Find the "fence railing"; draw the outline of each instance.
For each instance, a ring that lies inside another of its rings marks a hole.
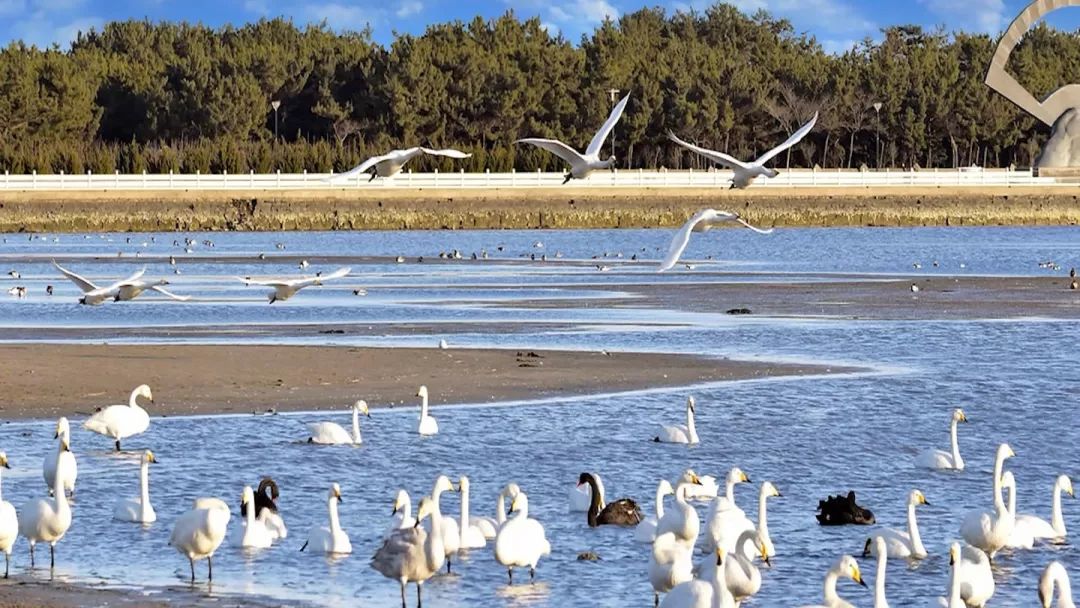
[[[561,186],[565,175],[551,172],[462,173],[418,173],[404,172],[392,178],[369,180],[368,174],[332,182],[328,173],[212,174],[8,174],[0,175],[0,190],[14,191],[145,190],[295,190],[361,188],[365,189],[410,188],[474,189],[489,188],[548,188]],[[952,169],[945,170],[895,171],[798,170],[784,171],[775,179],[759,178],[753,188],[965,187],[1077,186],[1076,182],[1061,181],[1052,177],[1036,177],[1029,171]],[[614,172],[598,171],[585,180],[572,180],[573,187],[598,188],[725,188],[731,176],[729,171],[622,170]]]

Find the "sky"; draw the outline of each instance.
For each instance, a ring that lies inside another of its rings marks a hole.
[[[471,20],[476,14],[491,18],[511,9],[520,17],[538,16],[550,32],[558,31],[574,42],[608,16],[614,18],[645,6],[660,6],[670,11],[706,8],[711,0],[394,0],[119,0],[0,0],[0,39],[5,43],[19,39],[42,47],[56,43],[65,48],[78,32],[100,27],[108,21],[130,19],[183,20],[211,25],[240,24],[264,17],[285,16],[300,24],[325,21],[336,30],[358,30],[370,25],[376,41],[387,44],[396,32],[422,34],[427,24],[455,20]],[[748,13],[763,9],[791,21],[797,31],[814,35],[829,52],[841,52],[867,37],[877,38],[883,26],[913,24],[974,32],[999,33],[1030,0],[728,0]],[[1080,27],[1080,7],[1059,10],[1050,21],[1056,26],[1075,31]]]

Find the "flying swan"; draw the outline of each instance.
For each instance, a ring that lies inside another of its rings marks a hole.
[[[529,144],[545,150],[557,156],[570,165],[570,170],[564,180],[563,185],[573,179],[584,179],[597,170],[613,170],[617,159],[613,154],[607,160],[601,161],[599,156],[605,141],[621,117],[627,104],[630,94],[628,93],[615,107],[604,124],[594,136],[583,155],[561,141],[552,139],[534,138],[519,139],[515,143]]]
[[[371,172],[370,183],[377,177],[389,178],[399,173],[408,161],[423,154],[434,156],[441,156],[456,159],[465,159],[473,156],[453,149],[434,150],[422,147],[415,147],[407,149],[397,149],[383,155],[371,157],[347,172],[333,176],[327,180],[333,183],[341,182],[364,173]]]
[[[656,272],[663,272],[675,266],[678,262],[689,242],[692,232],[706,232],[718,225],[728,222],[735,222],[755,232],[762,234],[771,234],[773,229],[758,229],[744,220],[736,213],[711,209],[704,209],[693,215],[675,234],[669,246],[669,251]]]
[[[67,278],[80,288],[83,293],[79,300],[80,305],[99,305],[107,301],[127,301],[132,300],[148,290],[152,290],[178,301],[185,301],[190,300],[190,296],[181,296],[166,290],[161,286],[170,284],[167,280],[147,281],[140,279],[145,273],[145,267],[126,278],[106,286],[99,286],[79,275],[60,266],[53,260],[53,265]]]
[[[668,137],[677,144],[716,163],[731,169],[734,173],[732,180],[731,188],[745,189],[751,185],[756,178],[763,176],[771,179],[779,175],[779,171],[763,166],[771,159],[795,145],[805,137],[814,126],[819,115],[815,113],[811,120],[800,128],[783,143],[767,152],[754,161],[749,163],[738,160],[728,154],[703,148],[681,140],[672,132],[668,131]]]
[[[274,290],[268,294],[269,304],[289,299],[302,289],[313,286],[322,286],[326,281],[338,279],[347,276],[352,269],[345,266],[329,274],[289,279],[253,279],[249,277],[236,279],[249,286],[258,286],[270,287]]]

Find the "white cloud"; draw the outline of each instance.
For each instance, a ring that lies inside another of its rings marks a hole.
[[[311,4],[302,5],[301,14],[306,21],[313,22],[326,21],[329,26],[335,30],[361,30],[377,21],[372,12],[362,7],[334,2]]]
[[[861,42],[861,40],[851,39],[825,39],[819,41],[824,51],[829,54],[836,55],[841,55],[854,48]]]
[[[503,0],[521,16],[538,15],[546,25],[547,29],[553,33],[559,31],[569,32],[575,35],[582,33],[609,18],[613,20],[619,18],[620,12],[609,0]]]
[[[796,30],[809,30],[815,33],[841,34],[848,38],[875,34],[878,28],[872,21],[862,16],[857,8],[845,0],[724,0],[729,4],[750,15],[764,9],[776,17],[786,18],[791,21]],[[691,9],[703,11],[713,4],[713,0],[677,0],[671,4],[673,9],[687,12]],[[952,0],[940,0],[946,2]]]
[[[42,10],[38,10],[14,22],[11,27],[13,38],[20,39],[27,44],[36,46],[40,48],[48,48],[55,44],[63,48],[68,48],[79,32],[87,33],[90,29],[102,30],[105,21],[101,17],[88,16],[80,17],[61,23],[53,21],[50,14]]]
[[[395,14],[400,18],[404,18],[422,13],[424,7],[423,3],[418,0],[406,0],[401,3]]]
[[[245,0],[244,5],[244,10],[247,12],[263,16],[269,15],[270,11],[268,0]]]
[[[931,13],[943,20],[948,27],[971,31],[995,34],[1000,32],[1006,25],[1007,20],[1004,0],[968,0],[961,2],[954,0],[919,0]]]

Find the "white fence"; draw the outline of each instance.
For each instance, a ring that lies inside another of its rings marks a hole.
[[[330,181],[331,175],[323,173],[223,174],[36,174],[0,175],[0,191],[205,190],[277,190],[419,188],[463,189],[476,188],[549,188],[562,186],[563,173],[536,172],[483,173],[402,173],[392,178],[369,181],[368,174],[342,181]],[[758,179],[754,188],[783,188],[960,187],[1078,186],[1049,177],[1036,177],[1029,171],[960,169],[956,170],[882,171],[797,170],[783,171],[774,179]],[[596,172],[586,180],[572,180],[573,187],[600,188],[727,188],[731,173],[727,171],[706,171],[626,170],[613,172]]]

